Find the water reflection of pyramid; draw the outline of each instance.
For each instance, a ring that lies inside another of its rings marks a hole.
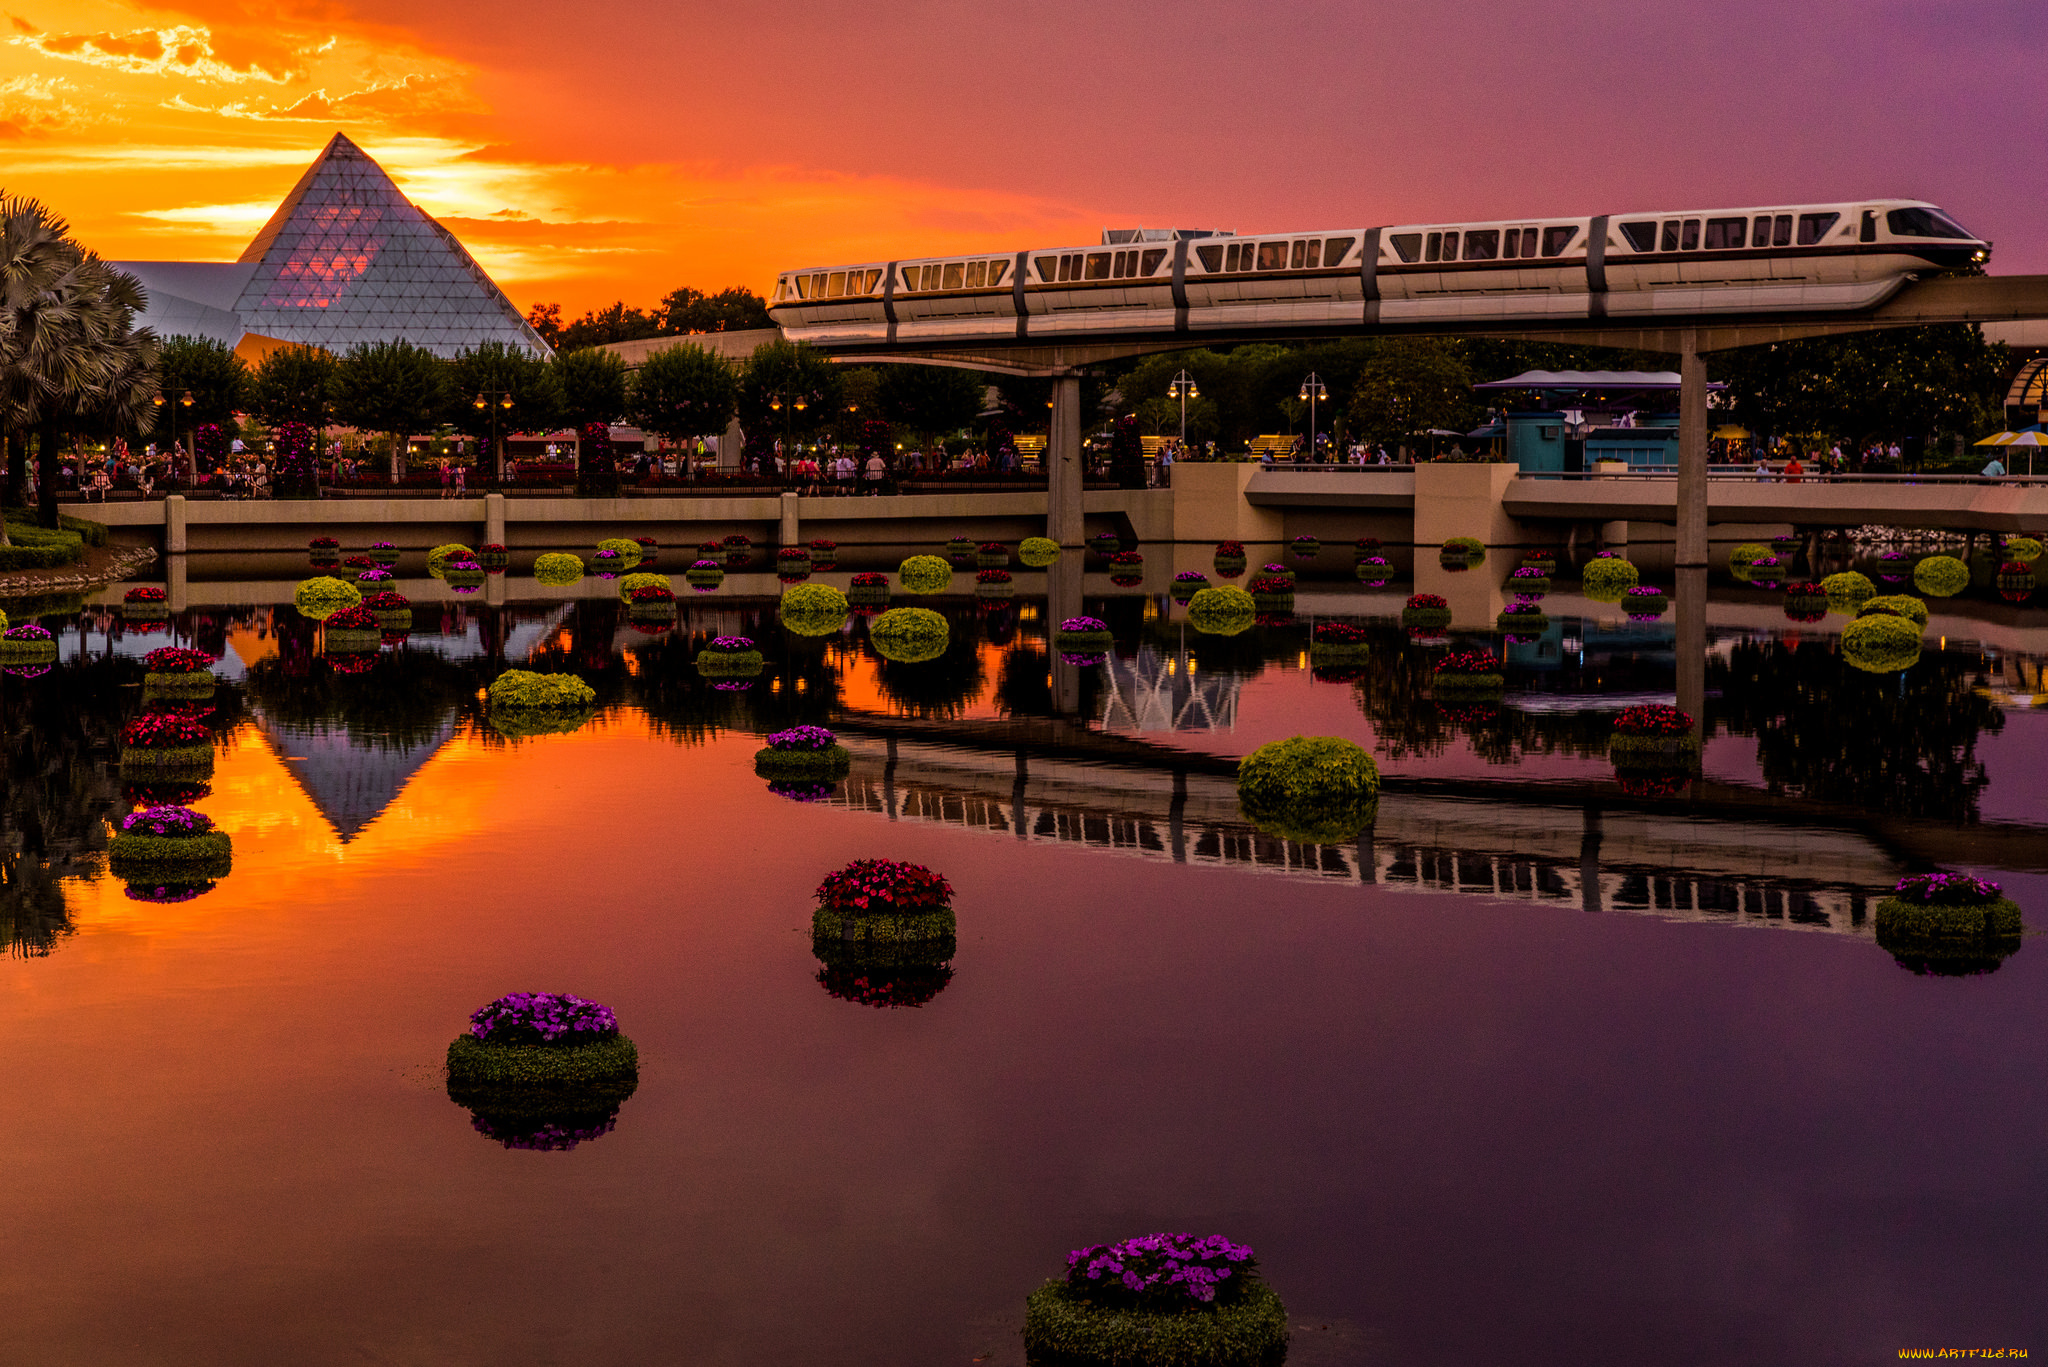
[[[346,728],[284,724],[260,717],[262,728],[285,766],[344,842],[352,840],[396,799],[413,776],[453,735],[458,725],[452,712],[431,734],[412,746],[370,745],[351,738]]]
[[[446,357],[483,342],[500,342],[545,355],[547,349],[507,298],[452,234],[407,200],[380,166],[338,132],[238,260],[254,267],[235,306],[243,328],[265,336],[341,352],[358,343],[404,339]]]

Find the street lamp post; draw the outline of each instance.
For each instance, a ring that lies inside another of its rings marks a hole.
[[[1316,453],[1316,406],[1319,400],[1328,400],[1327,390],[1316,373],[1312,372],[1303,380],[1297,398],[1309,402],[1311,410],[1311,422],[1306,456],[1312,462]]]
[[[808,396],[801,392],[790,394],[778,391],[770,396],[769,405],[771,410],[783,413],[785,432],[782,445],[783,473],[785,480],[793,467],[793,414],[805,410],[808,406]]]
[[[1184,453],[1186,446],[1186,420],[1187,404],[1190,399],[1199,398],[1199,392],[1195,381],[1184,368],[1176,376],[1169,386],[1168,394],[1170,398],[1178,399],[1180,406],[1180,447]]]
[[[499,445],[499,425],[501,412],[514,407],[514,397],[510,391],[481,391],[473,398],[473,405],[477,410],[489,410],[491,421],[492,478],[494,483],[503,483],[503,460]]]
[[[195,403],[190,388],[172,388],[167,390],[161,389],[152,401],[154,407],[164,408],[169,401],[170,437],[173,469],[178,449],[176,438],[177,407],[190,408]],[[197,485],[196,454],[195,450],[191,466],[192,484]]]

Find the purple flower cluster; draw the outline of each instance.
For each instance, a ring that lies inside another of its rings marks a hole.
[[[620,553],[613,549],[603,549],[595,552],[593,556],[594,560],[608,560],[615,561],[621,558]]]
[[[473,1014],[470,1034],[480,1041],[497,1044],[577,1045],[594,1043],[616,1037],[619,1029],[613,1011],[601,1004],[567,993],[512,993],[491,1002]]]
[[[1063,663],[1080,668],[1092,668],[1103,664],[1108,656],[1101,652],[1079,652],[1061,651],[1060,658]]]
[[[1894,889],[1894,896],[1904,901],[1925,905],[1952,906],[1971,906],[1984,905],[2000,899],[2003,895],[2000,884],[1958,873],[1938,873],[1908,876],[1901,879]]]
[[[1270,574],[1290,575],[1292,573],[1283,563],[1266,563],[1262,568],[1263,572]]]
[[[529,1121],[503,1122],[486,1114],[472,1113],[472,1123],[475,1130],[509,1149],[543,1151],[565,1151],[609,1133],[615,1129],[617,1119],[615,1111],[597,1124],[565,1125],[556,1121],[543,1121],[536,1125]]]
[[[390,571],[382,568],[371,568],[360,571],[357,576],[358,583],[378,583],[390,581],[394,576]],[[449,568],[460,568],[460,566],[452,566]]]
[[[829,729],[813,725],[801,725],[793,728],[770,734],[767,738],[770,748],[783,751],[801,751],[814,752],[828,749],[837,743],[835,734]]]
[[[1630,587],[1625,590],[1624,596],[1636,598],[1661,598],[1666,596],[1662,587],[1638,584]]]
[[[214,824],[208,816],[180,805],[160,805],[133,812],[122,819],[121,826],[123,833],[171,838],[187,838],[203,835],[213,830]]]
[[[5,639],[18,641],[27,640],[40,641],[52,639],[51,633],[37,624],[31,623],[23,623],[5,630]]]
[[[1535,580],[1548,578],[1547,573],[1544,569],[1537,567],[1521,567],[1512,572],[1511,579],[1516,580]]]
[[[700,570],[713,570],[721,568],[718,562],[714,560],[701,558],[692,563],[691,569]]]
[[[179,883],[158,885],[130,884],[124,889],[127,898],[140,902],[166,904],[192,900],[212,890],[215,885],[212,881],[203,881],[184,885]]]
[[[1108,630],[1106,623],[1099,619],[1088,616],[1077,616],[1064,619],[1060,624],[1059,631],[1069,633],[1099,632]]]
[[[1206,575],[1199,571],[1193,570],[1185,570],[1178,572],[1174,577],[1176,583],[1195,583],[1206,584],[1208,580]]]
[[[1077,1291],[1123,1303],[1173,1307],[1191,1301],[1204,1304],[1216,1301],[1219,1291],[1236,1290],[1228,1284],[1235,1278],[1241,1287],[1256,1265],[1252,1249],[1216,1234],[1202,1239],[1188,1233],[1161,1233],[1128,1239],[1113,1245],[1098,1244],[1072,1251],[1068,1256],[1068,1286]]]
[[[394,544],[387,541],[381,541],[372,544],[369,549],[374,551],[393,550],[397,549]]]
[[[711,641],[707,649],[722,652],[744,652],[754,650],[756,645],[751,639],[743,636],[718,636]]]
[[[449,562],[445,567],[447,571],[470,572],[480,572],[481,566],[474,559],[460,559]]]

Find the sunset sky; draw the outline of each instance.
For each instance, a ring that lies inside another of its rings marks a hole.
[[[2038,0],[1732,0],[1713,6],[1614,0],[1359,0],[1252,7],[1214,3],[854,4],[839,0],[624,0],[575,6],[529,0],[202,0],[163,6],[92,0],[16,0],[0,42],[0,190],[45,199],[101,254],[118,259],[233,259],[333,131],[344,130],[467,243],[521,307],[555,299],[571,314],[619,298],[644,307],[675,286],[765,288],[778,267],[1087,242],[1105,225],[1213,226],[1245,230],[1898,196],[1932,199],[1997,244],[1997,272],[2048,271],[2040,187],[2048,133],[2048,5]]]

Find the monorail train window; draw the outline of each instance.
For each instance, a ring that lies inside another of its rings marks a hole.
[[[1447,261],[1454,261],[1458,259],[1459,243],[1459,232],[1447,232],[1444,234],[1442,260]]]
[[[1654,221],[1625,223],[1619,225],[1620,230],[1632,249],[1638,252],[1650,252],[1656,249],[1656,238],[1658,226]]]
[[[1665,252],[1674,252],[1678,250],[1679,232],[1680,224],[1678,220],[1670,220],[1663,223],[1659,246],[1659,250]]]
[[[1687,219],[1683,221],[1680,249],[1686,251],[1699,250],[1701,219]]]
[[[950,263],[943,267],[942,288],[950,290],[961,289],[964,283],[964,263]]]
[[[1303,269],[1307,263],[1306,258],[1307,240],[1296,240],[1292,245],[1290,269]]]
[[[1044,282],[1051,282],[1056,279],[1058,258],[1046,256],[1035,259],[1035,264],[1040,280]]]
[[[1326,267],[1334,268],[1340,265],[1348,254],[1354,244],[1355,238],[1345,237],[1328,239],[1324,245],[1323,260]]]
[[[1088,253],[1086,260],[1085,280],[1105,280],[1110,278],[1111,252]]]
[[[988,262],[983,261],[967,263],[965,274],[965,288],[981,288],[985,285]]]
[[[1799,214],[1797,238],[1797,245],[1818,245],[1839,220],[1839,212]]]
[[[1442,233],[1429,233],[1427,240],[1425,258],[1427,262],[1436,262],[1441,259],[1442,243]],[[1453,235],[1453,253],[1455,253],[1455,235]]]
[[[1707,219],[1704,247],[1708,250],[1724,250],[1741,248],[1745,245],[1748,222],[1746,218]]]
[[[841,297],[845,291],[845,272],[832,272],[828,277],[826,293],[826,297],[831,298]]]
[[[1204,245],[1195,247],[1196,252],[1205,272],[1213,274],[1223,270],[1224,247],[1220,245]]]
[[[827,277],[823,272],[811,276],[811,294],[813,298],[822,298]]]
[[[800,299],[808,299],[808,277],[800,276],[794,279],[793,284],[796,297]]]
[[[1562,226],[1543,229],[1542,248],[1542,255],[1546,257],[1555,257],[1561,255],[1570,245],[1578,233],[1578,228],[1571,226]],[[1646,229],[1651,225],[1632,225]],[[1649,237],[1645,233],[1644,242],[1648,243]],[[1645,250],[1645,246],[1638,246],[1637,250]],[[1625,232],[1629,225],[1624,225]]]
[[[1513,260],[1519,256],[1519,245],[1520,235],[1518,230],[1511,229],[1504,232],[1502,244],[1502,257]]]
[[[1971,234],[1939,212],[1928,209],[1915,207],[1887,211],[1886,226],[1893,235],[1901,236],[1971,240]]]
[[[1495,258],[1498,254],[1500,234],[1498,230],[1475,230],[1466,233],[1463,254],[1465,260],[1483,260]]]
[[[1144,251],[1139,274],[1148,277],[1154,274],[1169,253],[1166,249],[1155,248]]]
[[[1792,240],[1792,215],[1777,215],[1773,221],[1772,245],[1779,247],[1790,245]]]
[[[1395,252],[1403,263],[1413,263],[1418,260],[1422,242],[1422,235],[1417,233],[1393,234],[1389,240]],[[1435,259],[1433,253],[1431,259]]]
[[[1011,263],[1007,261],[993,261],[989,264],[989,271],[987,283],[989,287],[997,287],[1001,286],[1006,276]]]
[[[1859,240],[1865,243],[1875,242],[1876,238],[1876,216],[1874,210],[1863,210],[1861,217],[1860,233]]]
[[[1258,243],[1256,268],[1261,271],[1285,269],[1287,264],[1288,242],[1280,242]]]

